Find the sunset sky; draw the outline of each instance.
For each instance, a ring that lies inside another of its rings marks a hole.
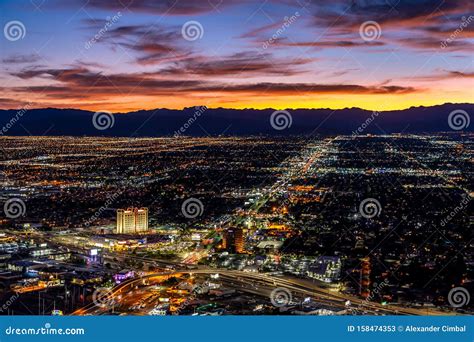
[[[198,105],[235,108],[331,108],[358,107],[375,110],[406,108],[412,106],[441,104],[447,102],[473,102],[474,2],[467,0],[431,1],[379,0],[331,1],[283,0],[249,1],[244,0],[162,1],[128,0],[30,0],[2,0],[0,4],[0,20],[3,34],[0,38],[0,56],[2,63],[0,74],[0,109],[18,108],[28,103],[32,107],[78,108],[91,110],[126,111],[157,108],[180,108]],[[14,20],[24,25],[24,37],[11,36],[16,32],[7,32]],[[183,25],[192,29],[183,32]]]

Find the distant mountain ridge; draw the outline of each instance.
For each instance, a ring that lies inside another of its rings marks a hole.
[[[457,104],[448,103],[441,105],[426,107],[413,107],[408,109],[377,112],[355,108],[337,109],[288,109],[287,113],[279,111],[274,115],[275,109],[228,109],[224,108],[208,109],[196,107],[179,110],[163,109],[143,110],[126,113],[115,113],[112,117],[106,114],[74,109],[59,109],[51,108],[25,110],[0,110],[0,134],[7,135],[102,136],[145,137],[181,135],[195,136],[238,135],[294,135],[317,134],[349,134],[356,132],[363,134],[370,133],[374,134],[404,132],[417,133],[426,133],[444,131],[456,132],[452,127],[462,126],[464,131],[473,132],[474,123],[470,124],[470,118],[474,113],[474,104],[464,103]]]

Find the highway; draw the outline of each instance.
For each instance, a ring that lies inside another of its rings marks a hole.
[[[156,280],[158,285],[163,279],[163,277],[170,276],[188,274],[204,274],[208,275],[217,273],[228,281],[235,283],[235,289],[257,295],[263,296],[268,298],[271,290],[280,287],[288,290],[292,293],[293,298],[298,297],[302,298],[309,297],[315,302],[320,303],[325,306],[329,306],[336,310],[346,310],[350,309],[356,312],[369,314],[390,315],[447,315],[451,313],[434,309],[423,309],[390,305],[384,305],[362,299],[321,287],[316,284],[311,284],[304,280],[300,279],[285,277],[278,277],[265,274],[254,273],[222,269],[205,269],[189,270],[178,270],[171,272],[165,272],[146,275],[142,277],[131,279],[122,283],[110,290],[110,300],[118,304],[130,290],[146,281],[151,286]],[[72,315],[97,315],[109,313],[110,308],[104,307],[92,303],[72,313]],[[347,301],[351,302],[350,308],[345,305]]]

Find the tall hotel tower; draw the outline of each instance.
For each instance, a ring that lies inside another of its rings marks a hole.
[[[148,208],[129,208],[125,210],[123,209],[117,209],[117,217],[116,234],[128,234],[143,233],[148,231]]]

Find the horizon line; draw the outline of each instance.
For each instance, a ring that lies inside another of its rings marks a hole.
[[[429,108],[447,105],[474,105],[474,102],[446,102],[441,104],[429,105],[420,105],[405,107],[399,109],[381,110],[370,109],[359,107],[330,108],[328,107],[304,107],[292,108],[288,107],[284,108],[275,108],[271,107],[261,108],[256,108],[252,107],[246,108],[213,107],[209,107],[205,105],[200,105],[178,108],[157,107],[149,109],[136,109],[125,112],[115,112],[107,110],[93,110],[70,107],[60,108],[62,107],[46,107],[24,108],[28,107],[28,103],[18,108],[12,108],[6,109],[0,108],[0,111],[39,110],[46,110],[50,109],[57,110],[73,110],[93,113],[102,112],[108,112],[112,114],[126,114],[143,111],[156,111],[160,110],[177,111],[183,111],[187,109],[206,107],[207,110],[213,110],[217,109],[226,110],[244,111],[248,110],[261,111],[272,110],[276,111],[289,110],[331,110],[335,111],[342,110],[359,110],[377,112],[386,112],[401,111],[419,108]]]

